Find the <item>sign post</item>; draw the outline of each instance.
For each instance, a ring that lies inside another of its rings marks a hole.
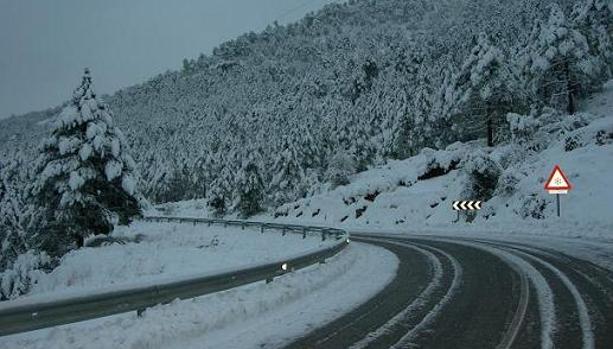
[[[481,203],[483,202],[476,200],[465,200],[463,201],[453,201],[452,205],[453,211],[454,209],[457,213],[457,217],[455,222],[454,220],[454,223],[459,222],[460,218],[460,211],[467,211],[480,210],[481,208]]]
[[[547,190],[549,194],[555,194],[556,198],[557,216],[559,217],[561,216],[560,203],[560,194],[566,194],[573,188],[566,176],[558,165],[555,165],[545,185],[545,190]]]

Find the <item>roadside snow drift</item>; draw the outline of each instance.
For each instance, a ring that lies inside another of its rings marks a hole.
[[[78,348],[244,348],[279,347],[313,328],[324,324],[355,308],[374,295],[393,279],[399,262],[393,253],[381,248],[357,243],[352,243],[338,255],[330,259],[324,264],[315,265],[277,278],[270,284],[260,282],[205,296],[158,306],[147,310],[140,319],[134,312],[0,338],[0,347],[54,349],[73,347]]]
[[[138,243],[134,242],[123,244],[115,243],[107,246],[83,248],[71,252],[62,258],[60,265],[48,274],[39,275],[29,295],[19,298],[20,301],[52,298],[58,295],[81,294],[94,291],[129,287],[158,280],[163,281],[186,278],[198,274],[214,274],[218,271],[249,266],[277,260],[293,255],[333,244],[332,240],[322,241],[319,237],[310,236],[303,240],[301,235],[289,234],[282,236],[280,231],[269,230],[262,234],[254,229],[231,227],[209,226],[202,224],[137,222],[127,227],[119,228],[112,236],[116,238],[125,237],[137,237]]]

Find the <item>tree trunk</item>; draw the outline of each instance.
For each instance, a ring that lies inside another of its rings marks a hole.
[[[567,111],[569,115],[570,115],[574,114],[576,110],[574,100],[573,91],[574,87],[572,82],[571,80],[571,76],[568,62],[565,62],[565,70],[567,87],[567,96],[568,100]]]
[[[82,248],[84,245],[84,237],[80,235],[76,235],[75,237],[77,245],[77,248]]]
[[[572,91],[569,86],[568,93],[568,106],[567,110],[569,115],[571,115],[575,113],[576,111],[575,102],[574,104],[574,99]]]
[[[487,122],[487,145],[488,147],[492,147],[493,145],[493,125],[492,118],[490,117],[488,117]]]

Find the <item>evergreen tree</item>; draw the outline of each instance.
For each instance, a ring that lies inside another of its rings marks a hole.
[[[261,177],[259,171],[256,160],[258,156],[251,153],[249,157],[243,164],[239,174],[237,182],[238,198],[238,209],[242,217],[247,218],[262,211],[265,188]]]
[[[474,47],[462,66],[455,85],[457,95],[455,103],[458,113],[455,127],[460,135],[460,139],[471,139],[476,137],[482,130],[486,130],[488,146],[493,146],[494,132],[495,125],[503,120],[505,115],[509,111],[510,97],[508,86],[511,75],[505,63],[505,59],[502,51],[493,45],[486,33],[481,33]]]
[[[112,114],[107,105],[98,98],[93,89],[91,76],[86,68],[80,87],[75,90],[70,104],[64,108],[52,130],[52,136],[43,142],[39,161],[38,180],[36,191],[38,203],[47,210],[45,220],[49,225],[37,235],[43,248],[53,255],[61,254],[73,242],[78,247],[82,246],[85,237],[91,234],[109,234],[113,229],[114,224],[127,224],[132,218],[140,216],[142,200],[136,186],[137,178],[134,161],[128,153],[127,143],[122,133],[113,123]]]
[[[22,196],[16,189],[13,181],[15,174],[15,166],[0,162],[0,270],[4,270],[22,253],[27,249],[26,232],[23,225],[24,208],[25,206]]]
[[[396,118],[396,123],[394,126],[394,131],[392,136],[390,156],[395,159],[406,159],[412,155],[412,125],[413,121],[408,113],[403,113]]]
[[[542,27],[536,42],[532,45],[531,72],[534,76],[533,85],[534,93],[547,105],[560,110],[564,110],[573,115],[576,110],[576,98],[583,92],[590,79],[595,74],[587,42],[584,36],[569,23],[559,5],[552,4],[548,22]]]
[[[213,209],[215,215],[220,216],[220,217],[226,214],[232,207],[233,199],[233,195],[235,187],[234,183],[235,175],[234,177],[235,172],[230,168],[230,164],[226,163],[221,169],[217,176],[212,181],[208,198],[208,206]]]
[[[611,1],[601,0],[587,0],[583,3],[575,4],[571,17],[577,30],[585,36],[593,62],[594,68],[597,73],[598,84],[606,81],[612,77],[613,71],[613,5]]]
[[[271,195],[271,200],[273,205],[280,205],[286,202],[293,200],[306,194],[306,189],[304,186],[304,179],[305,175],[304,170],[300,164],[300,158],[294,144],[286,137],[283,138],[282,149],[278,152],[278,156],[274,163],[272,170],[273,175],[268,190]]]

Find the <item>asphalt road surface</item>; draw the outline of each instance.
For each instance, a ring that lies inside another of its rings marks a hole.
[[[362,235],[353,235],[353,240],[381,246],[395,253],[400,261],[396,278],[377,295],[353,311],[291,343],[287,348],[527,348],[613,348],[613,273],[589,262],[552,250],[515,243],[472,239]]]

